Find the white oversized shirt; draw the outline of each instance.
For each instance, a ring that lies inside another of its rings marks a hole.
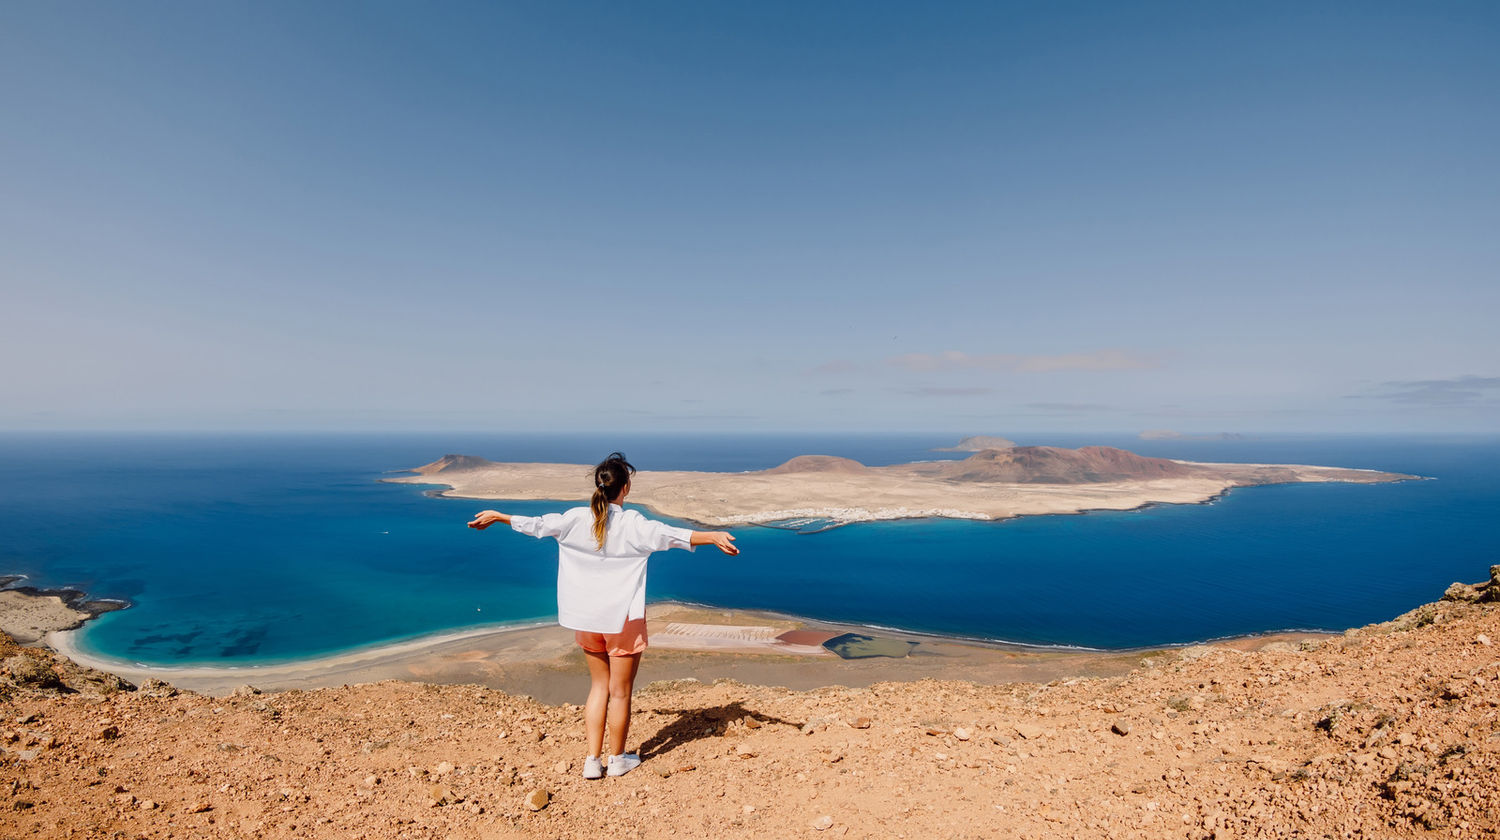
[[[559,623],[565,627],[586,632],[619,633],[628,620],[645,617],[646,562],[651,553],[672,548],[691,549],[691,531],[648,519],[637,511],[610,504],[603,551],[599,550],[593,532],[593,512],[586,506],[536,517],[511,515],[512,530],[536,537],[554,537],[559,543],[558,587],[557,592]]]

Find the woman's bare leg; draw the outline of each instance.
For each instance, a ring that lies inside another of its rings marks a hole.
[[[608,693],[609,751],[610,756],[623,754],[629,731],[633,686],[641,656],[637,654],[608,657],[607,665]],[[590,701],[594,700],[592,691]],[[594,667],[591,663],[591,675]]]
[[[606,710],[610,700],[611,676],[611,667],[610,658],[603,652],[593,652],[585,650],[585,654],[591,681],[590,690],[585,707],[585,720],[589,757],[600,757],[604,736],[606,717]]]

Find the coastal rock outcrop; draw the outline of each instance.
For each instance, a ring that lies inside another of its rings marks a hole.
[[[65,695],[77,695],[94,698],[107,696],[135,688],[128,682],[113,674],[82,666],[64,657],[57,656],[44,649],[21,647],[7,634],[0,632],[0,702],[19,697],[43,697]]]
[[[1490,581],[1474,584],[1467,584],[1460,582],[1456,582],[1450,585],[1445,592],[1443,598],[1447,601],[1458,601],[1478,603],[1500,602],[1500,565],[1495,565],[1490,567]]]

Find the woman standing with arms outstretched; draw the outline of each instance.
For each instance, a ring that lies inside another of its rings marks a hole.
[[[648,644],[645,616],[646,562],[652,552],[712,544],[728,555],[739,554],[732,535],[722,531],[703,532],[673,527],[620,507],[630,490],[630,478],[636,470],[616,451],[594,468],[595,489],[589,506],[537,517],[510,515],[491,510],[481,512],[467,526],[482,530],[497,522],[509,524],[515,531],[537,537],[555,537],[559,544],[558,597],[559,624],[574,630],[576,639],[586,656],[592,683],[584,711],[589,753],[584,762],[583,777],[622,776],[640,764],[638,755],[624,753],[629,730],[633,685],[641,657]],[[610,742],[607,765],[600,760],[607,718]]]

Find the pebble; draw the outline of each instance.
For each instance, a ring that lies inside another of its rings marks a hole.
[[[814,829],[820,831],[824,831],[832,827],[834,821],[832,817],[828,815],[822,815],[811,822],[810,826]]]
[[[852,723],[852,727],[856,729],[869,729],[872,724],[872,720],[868,717],[862,716],[856,718]]]
[[[1115,721],[1111,727],[1111,732],[1121,736],[1129,735],[1132,730],[1131,724],[1126,721]]]
[[[554,770],[559,774],[567,774],[570,769],[570,764],[566,761],[558,761],[554,767]]]
[[[434,766],[431,770],[431,774],[435,776],[441,776],[452,772],[455,768],[451,763],[444,761]]]
[[[532,811],[539,811],[547,807],[550,802],[551,795],[549,791],[539,789],[530,791],[525,797],[524,803],[527,808]]]
[[[972,732],[969,728],[963,727],[959,727],[954,730],[953,734],[956,739],[960,741],[968,741],[972,736]]]
[[[1491,646],[1491,640],[1485,633],[1479,633],[1476,638],[1476,643],[1486,646]]]

